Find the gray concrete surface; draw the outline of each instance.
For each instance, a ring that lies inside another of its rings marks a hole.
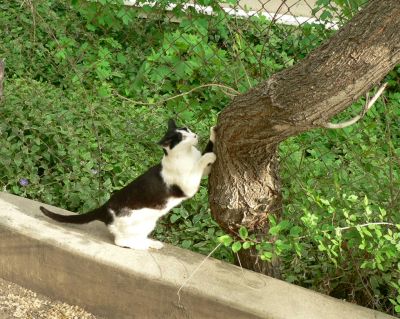
[[[168,245],[160,251],[137,251],[121,248],[112,244],[111,237],[103,224],[95,222],[89,225],[73,226],[55,223],[40,214],[38,207],[39,203],[5,193],[0,193],[0,277],[47,296],[80,306],[96,315],[115,319],[134,318],[216,318],[315,319],[347,318],[358,319],[381,319],[393,317],[316,293],[312,291],[265,276],[210,258],[205,262],[182,290],[180,303],[177,294],[179,288],[204,259],[204,256]],[[66,212],[56,208],[52,208],[59,212]]]
[[[77,306],[70,305],[56,300],[52,300],[46,296],[42,295],[0,278],[0,318],[3,319],[102,319],[87,312],[83,309]]]

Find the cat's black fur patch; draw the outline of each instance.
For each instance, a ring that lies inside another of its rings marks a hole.
[[[168,187],[164,182],[161,175],[162,166],[159,164],[150,169],[126,186],[112,194],[109,200],[102,206],[88,213],[80,215],[74,215],[66,216],[55,214],[43,207],[39,207],[45,215],[60,222],[64,222],[82,224],[95,220],[99,220],[108,225],[113,221],[112,216],[109,211],[110,208],[117,216],[124,216],[130,214],[130,210],[137,210],[143,208],[162,209],[166,206],[168,199],[172,197],[181,198],[186,196],[179,186],[175,185]]]
[[[178,185],[172,185],[170,188],[171,196],[177,198],[186,197],[186,196],[182,190]]]
[[[144,208],[163,209],[167,202],[168,198],[173,197],[187,197],[178,186],[174,185],[171,187],[167,187],[162,178],[161,173],[162,165],[158,164],[147,171],[122,189],[113,194],[106,205],[114,211],[118,217],[127,214],[126,208],[133,210]]]
[[[160,145],[164,148],[170,147],[168,148],[171,149],[172,149],[178,144],[182,141],[182,134],[179,132],[174,131],[172,132],[167,132],[165,136],[157,143]]]
[[[212,153],[213,151],[214,143],[210,140],[209,139],[208,143],[205,148],[202,154],[208,153]]]

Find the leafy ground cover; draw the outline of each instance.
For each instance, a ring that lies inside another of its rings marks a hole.
[[[3,190],[82,213],[105,201],[112,191],[123,186],[161,158],[162,153],[155,143],[161,137],[167,118],[174,117],[200,134],[206,142],[209,127],[215,124],[218,113],[237,92],[244,92],[264,78],[295,63],[333,33],[322,26],[304,25],[300,27],[277,25],[258,17],[242,20],[226,16],[215,6],[215,15],[211,17],[188,11],[182,12],[179,5],[167,16],[162,7],[154,8],[144,6],[142,11],[111,4],[106,1],[95,2],[75,1],[71,2],[43,0],[38,2],[14,2],[0,3],[1,57],[6,59],[5,95],[1,105],[0,135],[2,141],[0,159],[0,185]],[[270,220],[272,226],[264,241],[253,239],[246,229],[241,229],[240,238],[234,239],[225,235],[209,214],[206,181],[196,196],[171,212],[159,224],[153,235],[161,240],[206,254],[223,242],[213,256],[232,262],[236,251],[256,245],[263,259],[281,258],[285,280],[363,305],[393,314],[400,311],[400,237],[399,226],[400,103],[399,80],[400,68],[388,75],[389,88],[385,96],[360,123],[342,130],[315,130],[287,140],[280,147],[282,180],[285,205],[281,221]],[[359,113],[364,103],[362,99],[334,120],[341,121]],[[167,5],[169,1],[161,1],[159,5]]]

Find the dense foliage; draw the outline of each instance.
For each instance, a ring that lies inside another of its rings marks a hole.
[[[209,127],[214,124],[218,113],[236,92],[244,92],[266,77],[295,63],[332,33],[321,25],[304,24],[300,27],[272,24],[262,17],[236,19],[225,14],[216,1],[196,1],[214,8],[214,16],[203,15],[190,7],[183,10],[184,2],[176,0],[171,12],[165,10],[173,1],[160,1],[156,8],[144,4],[141,9],[128,8],[105,0],[97,2],[44,0],[37,2],[14,2],[0,3],[1,57],[6,59],[7,77],[1,109],[0,133],[2,140],[0,159],[0,184],[3,190],[75,211],[84,212],[105,201],[112,191],[121,187],[161,158],[162,152],[154,143],[162,135],[167,118],[176,117],[206,139]],[[400,312],[400,192],[400,128],[397,124],[400,118],[399,68],[388,74],[389,89],[386,95],[360,123],[342,130],[315,130],[287,140],[280,146],[283,189],[285,205],[281,221],[271,219],[272,226],[264,241],[257,240],[243,227],[236,239],[224,234],[209,214],[206,183],[193,199],[176,208],[160,222],[154,234],[158,239],[207,254],[220,242],[225,243],[213,256],[230,261],[239,249],[257,246],[263,259],[281,258],[284,278],[288,281],[389,313]],[[361,100],[335,120],[340,121],[359,113],[365,101]],[[323,7],[325,11],[331,10],[328,2]]]

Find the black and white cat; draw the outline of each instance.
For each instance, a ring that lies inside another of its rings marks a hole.
[[[198,190],[202,177],[208,174],[212,164],[216,160],[216,156],[213,152],[213,145],[215,141],[215,133],[213,127],[210,131],[210,139],[203,154],[195,147],[198,142],[198,136],[187,128],[178,128],[173,120],[169,120],[167,132],[159,143],[165,152],[161,163],[152,167],[125,187],[112,194],[110,198],[104,205],[85,214],[64,216],[52,212],[43,207],[39,207],[45,215],[59,222],[82,224],[97,220],[104,222],[114,236],[116,245],[136,249],[145,250],[149,248],[159,249],[163,247],[163,243],[147,238],[155,227],[158,219],[184,200],[192,197]]]

